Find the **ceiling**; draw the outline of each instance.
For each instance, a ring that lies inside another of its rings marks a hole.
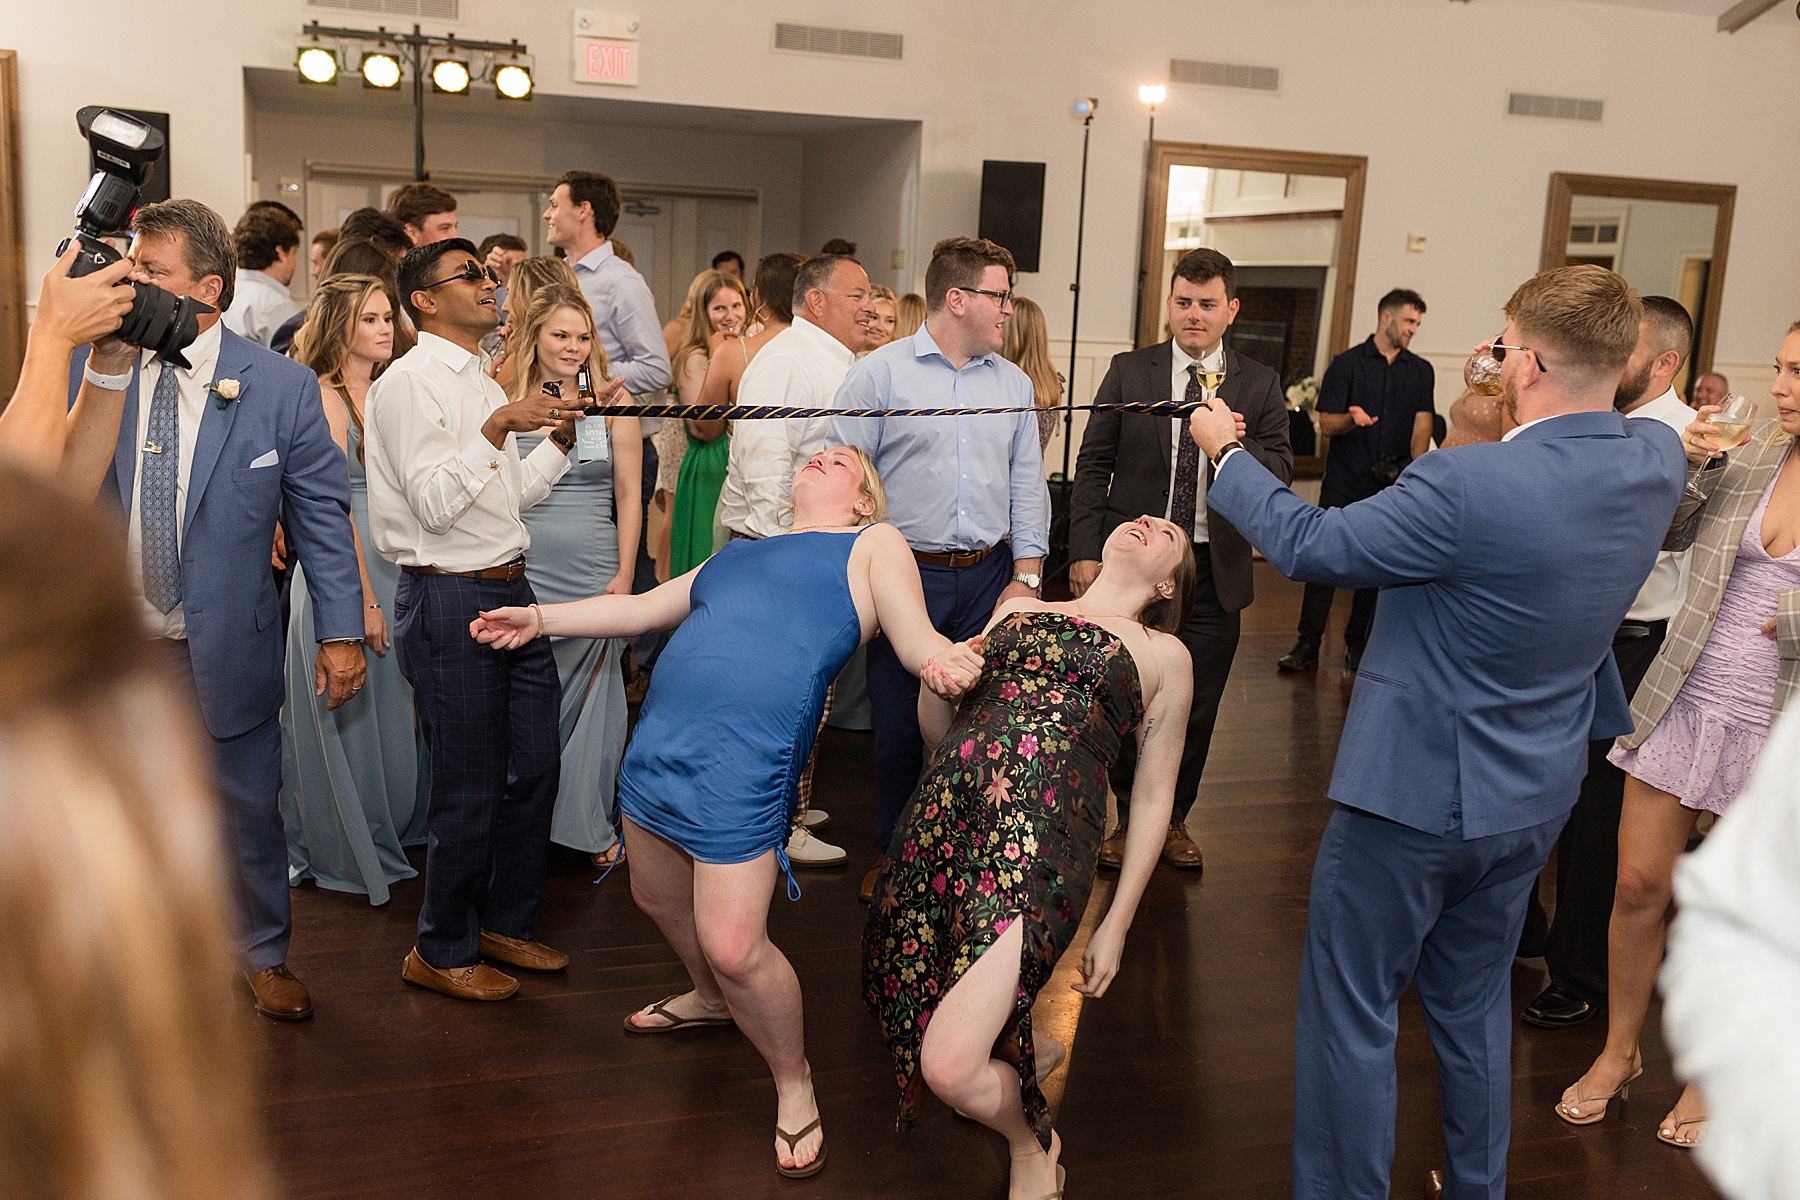
[[[894,124],[883,120],[815,114],[773,112],[647,102],[598,96],[538,93],[527,103],[503,101],[494,97],[491,86],[476,84],[467,96],[426,95],[427,111],[436,117],[453,117],[457,114],[490,116],[503,107],[509,119],[548,122],[581,122],[645,128],[676,129],[802,139],[820,135]],[[407,84],[391,93],[365,88],[353,73],[346,73],[335,87],[303,85],[293,69],[244,67],[246,92],[257,108],[298,113],[342,112],[347,110],[388,111],[410,120],[410,89]]]
[[[1714,18],[1733,7],[1734,0],[1575,0],[1579,2],[1608,4],[1616,6],[1665,11]],[[1757,18],[1754,24],[1758,26],[1773,25],[1784,19],[1793,24],[1793,8],[1784,0],[1767,13]]]

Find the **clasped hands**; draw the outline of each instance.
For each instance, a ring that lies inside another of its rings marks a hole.
[[[505,651],[519,648],[537,636],[540,631],[538,615],[531,607],[514,606],[479,612],[469,627],[471,636],[481,644]]]
[[[922,663],[919,673],[921,683],[941,699],[951,703],[958,699],[978,682],[984,668],[984,660],[981,654],[981,637],[974,637],[961,642],[954,642],[946,649],[928,658]]]

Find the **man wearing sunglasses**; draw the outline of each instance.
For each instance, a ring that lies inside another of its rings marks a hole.
[[[425,893],[415,946],[402,965],[405,981],[465,1000],[501,1000],[517,991],[518,981],[481,961],[484,957],[530,970],[560,970],[569,959],[534,939],[559,772],[559,678],[546,638],[506,652],[474,642],[468,627],[482,610],[535,603],[524,565],[530,540],[519,511],[543,499],[569,466],[576,414],[562,398],[544,393],[512,404],[485,371],[478,341],[497,325],[494,274],[477,261],[473,243],[455,238],[415,247],[398,264],[398,292],[420,335],[418,344],[385,371],[367,395],[366,444],[371,533],[377,550],[402,568],[394,605],[395,647],[402,673],[412,686],[432,769]],[[550,437],[521,460],[513,434],[547,428]]]
[[[1236,443],[1232,414],[1213,400],[1189,422],[1196,444],[1217,465],[1208,500],[1288,577],[1335,586],[1384,588],[1327,791],[1336,806],[1322,839],[1313,876],[1297,1012],[1293,1195],[1336,1200],[1386,1200],[1393,1154],[1399,995],[1416,980],[1438,1061],[1447,1154],[1440,1188],[1460,1200],[1504,1197],[1512,1104],[1510,983],[1529,893],[1579,793],[1591,739],[1629,733],[1633,722],[1611,651],[1614,634],[1654,564],[1687,478],[1680,437],[1659,421],[1627,420],[1614,409],[1615,390],[1637,344],[1644,305],[1619,276],[1591,264],[1544,271],[1514,291],[1499,344],[1503,409],[1518,425],[1501,441],[1427,454],[1379,494],[1343,508],[1319,509],[1294,495]]]

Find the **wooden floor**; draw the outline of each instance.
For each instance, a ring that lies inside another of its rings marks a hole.
[[[802,874],[803,900],[774,902],[772,935],[793,961],[805,991],[809,1052],[828,1136],[829,1166],[814,1181],[783,1181],[772,1169],[773,1090],[758,1055],[734,1029],[646,1039],[624,1036],[619,1023],[631,1009],[686,987],[681,966],[631,901],[623,869],[597,887],[582,858],[558,852],[543,910],[540,936],[574,956],[566,975],[526,976],[518,997],[497,1006],[457,1003],[399,981],[422,891],[417,879],[397,886],[386,909],[309,886],[296,891],[292,968],[312,986],[317,1019],[291,1027],[244,1016],[263,1055],[268,1131],[290,1199],[502,1195],[524,1198],[1003,1197],[1003,1144],[938,1107],[905,1136],[893,1131],[895,1092],[883,1044],[858,995],[859,941],[865,912],[854,893],[873,848],[870,735],[827,731],[815,802],[835,816],[828,835],[852,850],[851,867]],[[1111,994],[1086,1004],[1065,987],[1078,946],[1040,1000],[1039,1029],[1073,1035],[1071,1062],[1050,1081],[1072,1197],[1281,1197],[1288,1193],[1295,990],[1311,861],[1329,807],[1323,796],[1346,701],[1335,634],[1317,677],[1278,677],[1273,661],[1291,645],[1300,591],[1259,562],[1258,602],[1250,612],[1192,826],[1208,860],[1202,877],[1159,870],[1147,892]],[[1653,1013],[1641,1079],[1627,1110],[1588,1130],[1568,1128],[1550,1110],[1604,1040],[1600,1022],[1556,1033],[1516,1028],[1511,1198],[1650,1196],[1663,1200],[1713,1196],[1689,1154],[1657,1144],[1653,1129],[1677,1095]],[[1408,997],[1398,1051],[1400,1099],[1393,1196],[1411,1199],[1442,1154],[1434,1069],[1418,1006]],[[1540,968],[1515,968],[1514,1004],[1521,1007],[1543,984]],[[1089,912],[1089,926],[1109,894],[1104,879]]]

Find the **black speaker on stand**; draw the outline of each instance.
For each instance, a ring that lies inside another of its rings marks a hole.
[[[978,236],[995,242],[1012,253],[1020,273],[1036,273],[1039,267],[1046,167],[1044,163],[985,160],[983,164]]]

